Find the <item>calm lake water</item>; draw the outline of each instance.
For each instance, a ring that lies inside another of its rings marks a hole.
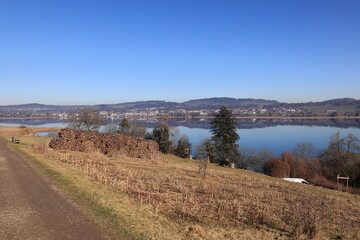
[[[262,120],[248,119],[246,120],[240,120],[237,131],[240,136],[239,145],[242,147],[249,147],[258,150],[265,148],[272,150],[276,154],[280,155],[283,151],[289,151],[294,148],[297,143],[306,142],[313,142],[318,151],[327,147],[329,141],[329,137],[340,130],[342,137],[350,133],[356,136],[360,139],[360,124],[359,120],[287,120],[280,119],[274,120]],[[190,120],[179,119],[169,121],[170,125],[178,128],[179,133],[179,137],[184,134],[188,136],[192,145],[195,146],[205,139],[211,137],[209,121],[203,120]],[[43,120],[31,121],[27,120],[19,121],[0,120],[0,125],[17,127],[22,125],[32,127],[67,127],[66,123],[54,120],[50,121]],[[155,126],[155,122],[141,122],[151,129]],[[113,123],[118,125],[118,122]]]

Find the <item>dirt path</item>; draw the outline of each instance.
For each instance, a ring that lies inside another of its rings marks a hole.
[[[57,239],[61,240],[66,239],[108,239],[98,231],[96,225],[85,217],[75,205],[71,203],[31,167],[27,161],[23,159],[7,148],[4,142],[0,138],[0,240],[44,239],[48,240],[53,239]]]

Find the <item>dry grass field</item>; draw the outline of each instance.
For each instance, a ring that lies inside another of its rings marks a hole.
[[[59,128],[52,128],[34,127],[28,127],[24,126],[16,127],[0,126],[0,136],[21,136],[33,134],[39,132],[45,132],[58,131],[61,129]]]
[[[189,160],[167,155],[154,160],[132,159],[121,156],[108,157],[93,151],[86,153],[54,150],[47,147],[49,139],[34,137],[21,137],[22,144],[16,146],[17,150],[25,152],[69,180],[77,187],[83,191],[85,196],[110,211],[111,218],[116,224],[101,223],[105,228],[116,236],[116,227],[120,225],[133,235],[132,239],[301,239],[360,239],[360,196],[317,187],[288,182],[248,171],[226,168],[208,164],[206,169],[196,160]]]

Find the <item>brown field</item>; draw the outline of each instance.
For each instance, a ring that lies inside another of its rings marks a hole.
[[[30,135],[34,133],[41,132],[58,131],[61,129],[59,128],[52,128],[34,127],[28,127],[22,126],[18,127],[14,127],[0,126],[0,136],[21,136]]]
[[[20,148],[52,164],[56,163],[78,175],[86,176],[91,182],[97,183],[114,193],[124,194],[130,201],[129,208],[138,209],[151,216],[151,223],[145,218],[137,219],[139,226],[132,225],[132,231],[148,239],[359,239],[360,233],[360,196],[312,186],[286,182],[282,180],[243,170],[224,168],[210,164],[207,169],[206,174],[199,173],[199,162],[195,160],[187,160],[163,154],[160,159],[152,160],[131,159],[121,156],[114,156],[110,158],[95,152],[84,153],[65,151],[56,151],[47,147],[49,139],[29,137],[23,137]],[[113,207],[114,214],[121,215],[121,211]],[[127,218],[131,222],[131,216],[118,216],[122,219]],[[144,227],[156,224],[155,228]],[[105,203],[107,199],[99,201]]]

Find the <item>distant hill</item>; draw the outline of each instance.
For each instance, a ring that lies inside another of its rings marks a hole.
[[[14,112],[23,113],[32,113],[36,112],[40,113],[49,112],[65,112],[74,110],[80,108],[87,107],[89,106],[83,105],[49,105],[34,103],[28,103],[30,104],[10,105],[0,106],[0,113],[16,113]]]
[[[158,108],[166,110],[181,109],[191,110],[206,109],[217,109],[223,106],[230,108],[247,108],[256,107],[271,106],[275,106],[280,105],[278,101],[259,99],[247,99],[225,98],[206,98],[204,99],[199,99],[187,101],[182,103],[162,101],[149,101],[129,102],[116,104],[98,105],[92,106],[100,110],[104,110],[125,111],[133,109]]]
[[[223,106],[233,109],[238,108],[258,108],[256,109],[266,108],[287,107],[302,108],[308,111],[323,111],[327,110],[342,111],[360,111],[360,101],[352,98],[347,98],[335,99],[318,102],[296,103],[286,103],[272,100],[245,98],[229,98],[225,97],[221,98],[208,98],[191,100],[181,103],[155,100],[147,101],[129,102],[114,104],[84,105],[48,105],[35,103],[15,105],[0,106],[0,113],[12,113],[16,112],[21,113],[35,113],[62,112],[66,112],[78,109],[79,108],[90,107],[102,111],[127,112],[133,110],[139,110],[151,108],[165,110],[175,110],[179,109],[192,110],[206,109],[207,110],[215,110]]]
[[[116,111],[127,111],[133,109],[157,108],[163,108],[167,109],[176,108],[179,106],[179,103],[173,102],[160,101],[156,101],[150,100],[152,101],[146,101],[130,102],[115,104],[110,104],[94,105],[93,107],[99,110]]]
[[[202,99],[192,100],[185,102],[181,104],[184,108],[199,108],[203,109],[214,108],[218,109],[222,106],[226,106],[230,108],[244,108],[261,107],[261,108],[265,106],[275,106],[280,105],[278,101],[271,100],[257,99],[246,98],[248,99],[223,98],[205,98],[207,99]]]

